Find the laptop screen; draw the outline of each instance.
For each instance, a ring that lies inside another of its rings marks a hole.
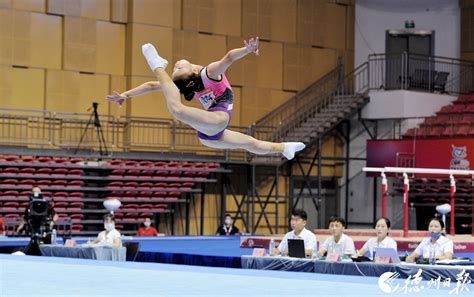
[[[392,263],[400,263],[400,260],[396,250],[393,248],[387,248],[379,247],[375,247],[374,250],[375,254],[379,256],[385,256],[390,257]]]
[[[305,258],[305,251],[304,244],[304,240],[300,239],[288,239],[288,252],[290,257],[303,258]]]

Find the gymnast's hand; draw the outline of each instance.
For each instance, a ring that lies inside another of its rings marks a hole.
[[[245,48],[246,46],[248,52],[250,53],[253,52],[257,55],[258,55],[259,48],[258,50],[259,44],[259,37],[254,38],[256,39],[252,38],[248,41],[245,41],[244,39]]]
[[[119,104],[120,106],[121,107],[124,102],[128,99],[128,97],[119,93],[115,91],[113,91],[113,95],[107,95],[106,98],[109,102],[111,102]]]

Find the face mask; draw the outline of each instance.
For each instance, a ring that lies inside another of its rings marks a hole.
[[[115,228],[115,224],[113,223],[104,223],[104,227],[106,231],[110,231],[114,229]]]
[[[37,192],[33,192],[33,197],[37,198],[38,196],[39,198],[39,193]]]
[[[226,219],[225,222],[226,225],[231,225],[232,221],[231,219]]]
[[[149,227],[151,224],[151,222],[144,222],[144,226],[147,227]]]
[[[436,239],[440,238],[441,234],[442,233],[438,233],[430,232],[430,236],[431,238]]]

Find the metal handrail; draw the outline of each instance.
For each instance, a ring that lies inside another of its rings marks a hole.
[[[269,113],[259,121],[252,125],[252,136],[257,137],[259,133],[267,135],[261,138],[272,141],[280,141],[284,135],[322,110],[330,104],[336,96],[347,95],[364,94],[369,90],[368,79],[368,64],[364,63],[345,76],[342,75],[344,70],[343,65],[339,65],[325,76],[291,98],[276,109]],[[263,133],[264,127],[276,127],[276,131],[270,131]]]
[[[384,90],[400,89],[458,94],[463,94],[474,90],[474,62],[442,57],[405,54],[371,54],[366,62],[344,76],[344,66],[340,64],[320,79],[307,87],[250,126],[230,127],[233,129],[253,136],[259,139],[274,141],[281,141],[286,134],[304,124],[310,117],[314,117],[328,109],[333,110],[332,104],[341,96],[365,96],[369,90],[386,89]],[[222,155],[226,158],[248,158],[246,154],[202,147],[197,138],[187,136],[195,134],[195,130],[174,120],[166,119],[138,117],[118,117],[107,115],[100,115],[108,146],[113,150],[123,150],[198,151],[205,154]],[[0,143],[7,145],[25,145],[38,147],[73,147],[77,145],[80,130],[86,127],[89,114],[67,113],[55,113],[45,110],[0,108]],[[93,149],[97,147],[92,129],[87,135],[84,147]],[[437,78],[444,76],[444,81]]]

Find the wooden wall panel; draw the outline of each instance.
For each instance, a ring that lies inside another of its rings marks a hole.
[[[61,68],[61,40],[62,36],[61,27],[61,17],[53,16],[43,14],[9,9],[0,9],[0,63],[11,65],[38,67],[57,69]]]
[[[48,70],[46,77],[46,101],[45,106],[47,110],[54,111],[76,112],[81,113],[87,113],[93,102],[98,102],[100,105],[100,113],[107,113],[107,105],[104,99],[105,95],[108,94],[109,84],[109,75],[85,74],[73,71]]]
[[[256,86],[264,88],[270,88],[281,89],[283,85],[283,47],[281,43],[271,42],[265,42],[261,41],[260,44],[259,55],[250,54],[235,62],[228,70],[228,74],[231,84],[242,86]],[[227,37],[227,50],[243,46],[243,39],[239,38]]]
[[[46,10],[46,0],[0,0],[0,7],[7,8],[12,8],[16,10],[20,10],[32,12],[37,12],[44,13]]]
[[[114,24],[109,22],[97,21],[97,46],[95,66],[95,72],[100,73],[104,73],[118,75],[124,75],[125,71],[125,25],[119,24]]]
[[[268,0],[242,0],[242,36],[246,37],[246,38],[258,36],[262,39],[271,41],[296,42],[296,30],[297,0],[278,0],[274,1]]]
[[[169,27],[180,29],[181,27],[181,1],[169,0],[134,0],[129,2],[128,11],[129,12],[128,21],[132,23],[136,23],[160,26]]]
[[[142,45],[146,43],[151,43],[156,47],[159,54],[165,58],[171,63],[172,55],[172,34],[173,30],[169,28],[138,24],[129,24],[127,27],[127,43],[128,41],[126,52],[126,75],[133,75],[150,76],[152,73],[142,53]],[[168,66],[168,72],[171,67]]]
[[[111,7],[110,0],[99,0],[101,1],[93,0],[48,0],[46,8],[47,13],[51,14],[55,14],[67,16],[72,16],[79,17],[102,20],[110,20],[111,11]]]
[[[168,111],[165,99],[162,92],[159,91],[136,97],[130,100],[131,104],[131,116],[150,117],[163,118],[168,119],[172,119],[172,115]],[[154,77],[140,77],[132,76],[130,79],[130,84],[131,88],[138,86],[148,81],[154,80]]]
[[[241,36],[241,9],[242,5],[241,0],[228,0],[224,1],[218,0],[204,1],[184,0],[183,5],[183,29],[188,30],[234,36]]]
[[[34,67],[39,67],[49,69],[61,69],[62,45],[62,40],[63,36],[62,31],[62,21],[61,17],[36,13],[31,13],[31,45],[34,49],[30,51],[30,65]]]
[[[125,25],[84,18],[70,17],[66,15],[64,28],[65,32],[64,45],[64,69],[71,70],[95,73],[101,73],[119,75],[125,74]]]
[[[251,124],[293,96],[294,96],[294,92],[287,92],[275,89],[252,87],[242,87],[241,103],[241,112],[240,121],[243,126]]]
[[[128,89],[127,81],[127,77],[125,76],[111,75],[109,79],[109,88],[107,94],[105,94],[101,100],[104,99],[104,105],[106,104],[105,97],[106,95],[111,94],[115,91],[121,93]],[[108,114],[112,116],[127,116],[128,114],[127,103],[123,104],[121,108],[117,103],[108,103]]]
[[[127,23],[128,21],[128,0],[111,0],[110,4],[111,6],[111,21],[114,22],[123,23]]]
[[[9,66],[0,66],[0,107],[5,108],[26,109],[43,110],[44,106],[44,101],[45,71],[42,69],[31,69],[17,68]]]

